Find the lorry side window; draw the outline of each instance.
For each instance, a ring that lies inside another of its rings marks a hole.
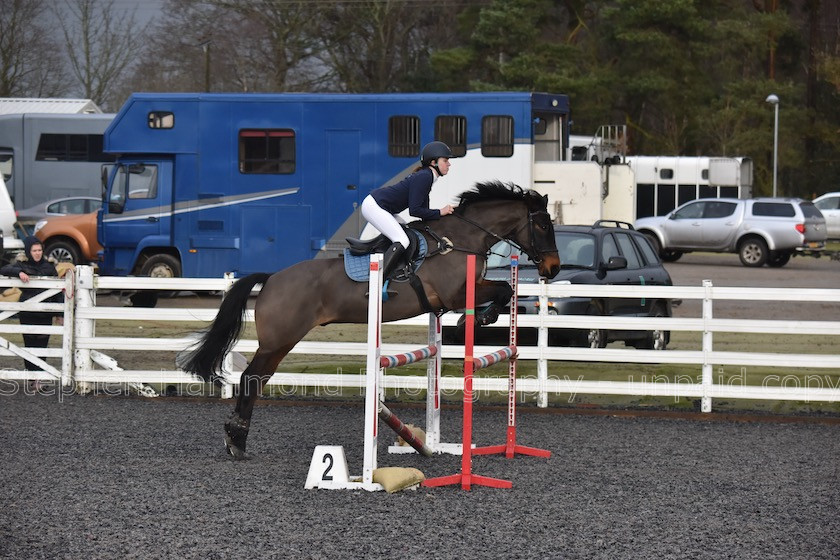
[[[157,165],[131,165],[130,170],[128,196],[129,199],[140,199],[155,198],[157,194]]]
[[[435,140],[441,141],[447,144],[455,157],[462,157],[466,155],[466,117],[454,115],[442,115],[435,118]]]
[[[77,161],[100,162],[110,162],[115,161],[115,155],[103,153],[103,134],[64,134],[42,133],[39,138],[38,148],[36,154],[36,161]]]
[[[388,147],[389,155],[393,157],[408,157],[415,158],[420,155],[420,121],[418,116],[402,116],[398,115],[389,117],[388,134]]]
[[[490,115],[482,117],[481,152],[484,157],[511,157],[513,154],[514,136],[514,122],[512,116],[500,115]]]
[[[291,174],[295,172],[296,160],[295,131],[288,129],[244,129],[239,131],[239,169],[241,173],[250,174]]]
[[[174,127],[174,113],[167,111],[152,111],[147,115],[147,120],[149,128],[158,129],[170,129]]]
[[[7,182],[11,179],[13,171],[13,156],[10,154],[0,154],[0,174],[2,172],[3,180]]]

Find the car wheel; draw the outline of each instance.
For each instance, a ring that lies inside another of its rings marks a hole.
[[[739,256],[741,261],[744,266],[753,267],[761,267],[768,261],[769,253],[766,242],[762,238],[756,237],[749,237],[742,241],[738,247]]]
[[[660,253],[662,260],[666,262],[674,262],[680,259],[683,253],[679,251],[673,251],[665,250]]]
[[[662,248],[660,243],[658,239],[654,234],[645,232],[647,233],[643,233],[650,243],[653,249],[656,254],[661,256],[662,252]]]
[[[46,259],[53,259],[58,262],[70,262],[74,264],[81,264],[80,251],[74,242],[61,240],[50,242],[46,245],[45,249]]]
[[[641,349],[661,350],[665,350],[670,336],[670,332],[662,329],[657,329],[652,331],[648,331],[643,343],[636,346]],[[650,317],[663,317],[667,316],[661,305],[657,305],[651,310]]]
[[[791,258],[791,253],[785,252],[775,252],[768,257],[767,265],[770,267],[778,268],[782,267],[788,263]]]
[[[580,339],[580,346],[592,348],[605,348],[607,344],[607,332],[601,329],[592,328],[582,332]],[[602,315],[600,309],[595,305],[591,305],[587,308],[586,315]]]

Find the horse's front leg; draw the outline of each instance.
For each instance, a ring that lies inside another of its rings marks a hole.
[[[476,284],[476,303],[479,305],[489,302],[489,305],[476,310],[476,325],[483,326],[495,323],[499,315],[510,302],[513,292],[509,283],[505,281],[498,281],[482,280]]]

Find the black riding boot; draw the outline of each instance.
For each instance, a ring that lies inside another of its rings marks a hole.
[[[405,250],[401,243],[396,242],[391,244],[384,254],[383,263],[383,279],[387,279],[397,266],[398,265]]]

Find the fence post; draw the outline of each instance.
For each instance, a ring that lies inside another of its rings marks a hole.
[[[542,408],[548,407],[547,381],[548,377],[548,361],[544,355],[544,351],[548,346],[548,328],[545,324],[545,320],[548,315],[547,311],[548,309],[547,284],[544,278],[539,279],[540,290],[539,299],[539,307],[540,325],[538,328],[538,335],[537,342],[539,355],[537,363],[537,374],[539,391],[537,405]]]
[[[69,269],[65,274],[63,326],[62,347],[61,387],[67,387],[72,385],[74,375],[74,371],[73,367],[74,363],[75,337],[75,300],[77,277],[75,269]]]
[[[74,295],[76,308],[95,308],[95,283],[93,267],[88,265],[78,265],[77,270],[77,276]],[[93,363],[91,357],[91,350],[75,348],[75,340],[84,337],[90,338],[94,336],[95,330],[95,319],[77,319],[75,322],[73,378],[80,371],[88,371],[92,369]],[[85,393],[91,390],[86,383],[81,383],[78,388],[80,393]]]
[[[708,396],[713,380],[713,376],[712,365],[709,361],[708,357],[713,350],[713,332],[709,330],[707,325],[713,319],[713,288],[711,280],[703,280],[704,296],[702,307],[702,314],[704,327],[702,339],[703,362],[702,367],[702,377],[703,395],[701,399],[701,412],[711,412],[712,408],[712,399]]]

